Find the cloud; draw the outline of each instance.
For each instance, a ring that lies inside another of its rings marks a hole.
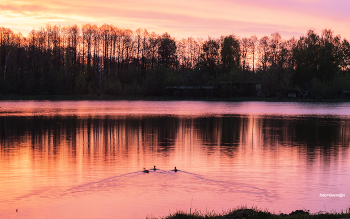
[[[274,32],[280,32],[282,36],[288,38],[293,36],[298,37],[310,28],[314,28],[319,32],[325,28],[331,28],[337,33],[350,39],[350,31],[348,27],[350,15],[347,11],[350,7],[350,1],[346,0],[329,1],[323,0],[221,0],[214,1],[210,0],[179,0],[175,1],[153,0],[102,0],[98,1],[92,0],[45,0],[35,0],[17,1],[3,0],[0,4],[0,26],[4,26],[16,31],[22,31],[25,36],[32,29],[37,29],[49,23],[62,26],[75,24],[80,25],[88,23],[100,25],[105,23],[114,25],[118,27],[131,29],[144,28],[161,34],[167,32],[176,38],[199,37],[205,38],[209,36],[216,37],[233,33],[242,37],[254,35],[260,36],[269,35]]]

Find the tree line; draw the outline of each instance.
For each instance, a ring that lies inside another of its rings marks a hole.
[[[35,95],[94,95],[129,96],[163,96],[165,87],[174,86],[216,86],[221,84],[248,83],[259,83],[266,96],[283,96],[287,90],[309,91],[312,96],[318,98],[330,98],[337,97],[344,91],[350,91],[350,43],[328,29],[323,30],[321,35],[310,29],[305,36],[284,40],[278,32],[259,38],[255,36],[240,38],[234,35],[206,39],[190,37],[178,40],[165,33],[160,35],[140,28],[134,31],[105,24],[101,26],[87,24],[80,27],[76,25],[63,27],[48,25],[37,30],[32,30],[26,38],[20,33],[15,33],[8,28],[0,27],[0,87],[0,94]],[[244,95],[243,91],[229,92],[222,90],[215,94],[221,96]]]

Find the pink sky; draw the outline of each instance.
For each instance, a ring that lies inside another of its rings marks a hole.
[[[178,39],[190,37],[219,37],[223,35],[235,34],[240,37],[249,37],[254,34],[259,37],[273,33],[278,32],[286,39],[293,36],[297,38],[305,34],[310,27],[319,33],[325,28],[332,29],[336,35],[340,34],[344,38],[350,39],[350,0],[221,0],[177,0],[173,1],[163,0],[47,0],[0,0],[0,25],[16,32],[20,31],[25,36],[33,29],[38,29],[48,24],[65,26],[74,24],[81,25],[87,23],[101,25],[107,23],[122,28],[129,28],[133,30],[140,28],[146,28],[149,32],[154,31],[159,34],[166,32]]]

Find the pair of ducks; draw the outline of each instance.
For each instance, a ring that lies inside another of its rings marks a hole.
[[[143,170],[144,168],[143,172],[145,173],[149,173],[149,170],[146,170],[144,167]],[[178,171],[175,165],[175,168],[172,170],[176,172]],[[155,165],[153,169],[155,172],[157,170]]]

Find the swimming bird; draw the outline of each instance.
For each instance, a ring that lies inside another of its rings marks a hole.
[[[176,167],[176,165],[173,171],[176,172],[178,171]]]
[[[153,169],[155,172],[157,170],[155,165]]]
[[[144,168],[143,172],[145,173],[149,173],[149,170],[146,170],[144,167],[143,170]]]

